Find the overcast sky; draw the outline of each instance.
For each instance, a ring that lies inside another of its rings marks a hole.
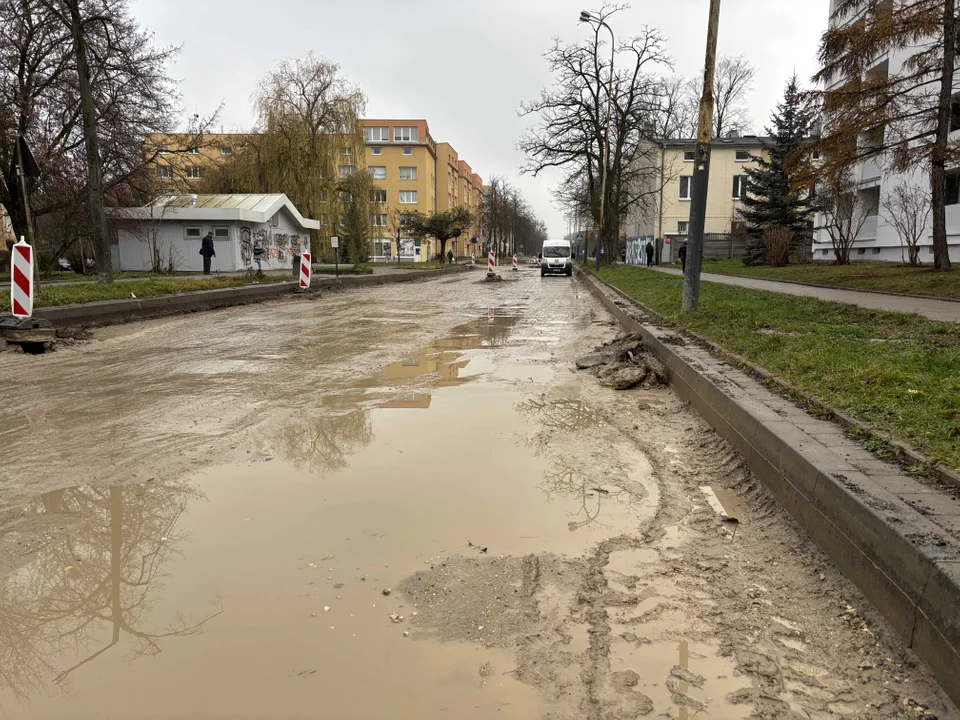
[[[532,99],[552,81],[543,55],[555,37],[572,41],[585,37],[589,29],[577,22],[580,10],[597,8],[596,0],[274,0],[131,0],[134,13],[161,45],[180,45],[183,49],[171,73],[181,81],[185,112],[207,115],[223,100],[222,122],[225,130],[243,130],[251,125],[250,95],[261,76],[280,60],[312,51],[340,64],[344,75],[362,88],[368,99],[367,117],[426,118],[435,141],[448,141],[480,176],[505,175],[521,189],[554,237],[566,232],[562,211],[553,204],[551,190],[555,177],[518,176],[523,157],[516,149],[517,140],[531,121],[516,115],[520,102]],[[815,47],[827,21],[829,0],[722,0],[719,53],[746,55],[759,70],[751,103],[756,132],[761,131],[794,69],[806,81],[815,71]],[[616,15],[610,22],[619,38],[627,38],[645,23],[662,30],[677,73],[687,76],[702,73],[709,0],[633,0],[632,8]]]

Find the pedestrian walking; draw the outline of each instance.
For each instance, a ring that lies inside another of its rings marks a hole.
[[[686,273],[685,272],[685,267],[687,252],[687,245],[684,241],[678,251],[678,255],[681,261],[682,267],[682,272]]]
[[[214,240],[212,230],[202,239],[200,253],[203,257],[203,272],[206,276],[211,274],[211,268],[212,258],[216,256],[214,245]]]
[[[453,264],[454,262],[454,256],[452,250],[448,250],[447,253],[447,258],[448,264]]]
[[[653,267],[654,263],[654,247],[651,241],[648,241],[645,247],[647,266],[648,268]]]

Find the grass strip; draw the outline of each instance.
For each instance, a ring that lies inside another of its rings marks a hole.
[[[701,285],[700,311],[689,315],[680,312],[683,279],[630,266],[603,266],[596,276],[643,303],[676,325],[692,330],[733,353],[738,354],[834,408],[870,424],[953,469],[960,469],[960,325],[933,321],[916,315],[871,310],[856,306],[706,282]]]

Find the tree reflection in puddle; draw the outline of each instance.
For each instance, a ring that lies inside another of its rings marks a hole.
[[[130,642],[130,658],[160,655],[164,639],[198,634],[206,623],[223,612],[219,597],[212,599],[213,609],[198,620],[182,614],[166,627],[149,630],[147,623],[151,607],[163,585],[163,567],[187,536],[175,529],[189,502],[203,496],[185,482],[149,482],[108,488],[79,487],[67,488],[43,495],[26,508],[26,514],[73,514],[84,519],[63,543],[42,549],[30,565],[0,579],[0,707],[5,694],[24,705],[51,681],[67,692],[70,675],[126,640]]]
[[[285,458],[299,470],[305,469],[322,475],[348,467],[350,457],[365,448],[374,438],[373,429],[369,409],[360,409],[337,415],[325,415],[289,424],[280,431],[280,442]]]

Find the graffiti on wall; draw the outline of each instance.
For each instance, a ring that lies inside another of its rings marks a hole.
[[[283,263],[286,259],[286,254],[288,250],[287,243],[288,245],[288,237],[286,234],[278,233],[274,235],[277,254],[277,260]]]
[[[292,255],[297,256],[301,256],[303,251],[302,246],[301,239],[299,235],[292,235],[290,241],[290,251]]]
[[[253,253],[253,247],[250,227],[241,227],[239,232],[240,240],[241,259],[244,267],[248,268],[252,267]]]

